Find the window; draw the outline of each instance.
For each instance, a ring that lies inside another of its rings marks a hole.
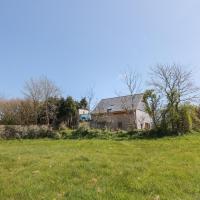
[[[122,122],[118,122],[118,129],[122,129]]]
[[[107,113],[110,113],[112,111],[113,105],[110,105],[107,109]]]
[[[150,124],[149,123],[145,123],[145,129],[150,129]]]
[[[109,113],[113,110],[110,108],[108,110],[107,108],[107,113]]]

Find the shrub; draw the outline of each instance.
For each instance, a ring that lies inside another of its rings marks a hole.
[[[52,131],[49,127],[45,126],[29,126],[11,125],[7,125],[5,126],[0,126],[0,138],[5,139],[29,139],[46,138],[58,138],[58,134]]]
[[[78,129],[72,132],[72,138],[77,139],[85,138],[89,139],[93,138],[104,139],[127,139],[136,138],[140,136],[140,135],[144,135],[144,132],[146,135],[146,131],[142,130],[134,130],[129,132],[121,130],[116,131],[112,131],[105,129],[104,130],[100,129],[93,129],[83,126],[82,126]]]
[[[67,127],[65,123],[63,122],[58,125],[58,129],[61,131],[67,129]]]
[[[62,137],[60,133],[56,131],[54,133],[53,131],[50,138],[59,139],[63,138]]]
[[[76,130],[72,132],[72,138],[75,138],[73,139],[78,138],[93,138],[97,136],[96,132],[91,130],[92,129],[90,129],[86,127],[83,126],[81,127]]]
[[[71,138],[73,130],[72,132],[72,129],[65,128],[67,129],[60,130],[59,133],[61,136],[61,138],[65,139],[70,138]]]
[[[104,130],[98,129],[92,129],[86,126],[82,126],[80,127],[76,130],[72,132],[72,137],[70,138],[76,139],[81,138],[79,139],[84,138],[91,139],[93,138],[106,139],[110,138],[110,132]]]

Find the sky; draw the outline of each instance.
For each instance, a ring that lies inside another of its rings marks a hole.
[[[54,81],[62,90],[64,96],[70,95],[77,99],[85,96],[89,88],[93,87],[97,99],[116,96],[116,91],[121,91],[126,92],[120,79],[120,75],[125,69],[130,68],[136,70],[142,77],[142,83],[144,83],[144,88],[149,86],[146,84],[149,77],[149,69],[158,64],[170,64],[175,63],[194,71],[194,79],[199,85],[200,69],[200,0],[194,0],[78,0],[0,0],[0,94],[8,98],[23,97],[22,93],[24,82],[29,79],[45,76]]]

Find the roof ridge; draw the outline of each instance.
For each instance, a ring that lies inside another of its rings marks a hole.
[[[127,97],[131,96],[132,95],[125,95],[121,96],[113,97],[106,98],[102,98],[101,100],[105,100],[118,98]],[[143,95],[145,93],[137,93],[132,96]]]

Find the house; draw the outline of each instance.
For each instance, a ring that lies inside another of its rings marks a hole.
[[[79,109],[78,112],[79,116],[79,120],[82,121],[90,121],[91,120],[91,116],[88,110],[86,109]]]
[[[122,129],[120,130],[139,129],[150,129],[152,125],[152,120],[150,116],[145,112],[145,105],[143,101],[143,94],[134,94],[136,95],[123,96],[111,98],[103,99],[101,100],[91,114],[92,119],[91,122],[91,126],[94,128],[109,128],[113,130]]]

